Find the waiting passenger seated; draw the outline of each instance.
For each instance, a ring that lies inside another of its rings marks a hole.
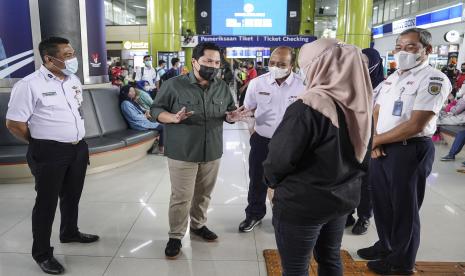
[[[440,125],[464,125],[465,123],[465,97],[460,97],[462,98],[457,97],[457,99],[453,101],[452,102],[452,103],[448,105],[444,111],[441,111],[437,124]]]
[[[153,100],[150,94],[152,89],[151,88],[149,82],[145,80],[141,80],[143,81],[139,81],[135,82],[136,94],[136,102],[145,110],[150,110],[151,105],[153,104]]]
[[[137,102],[137,94],[135,88],[127,85],[121,88],[120,95],[120,105],[122,113],[124,117],[128,123],[131,129],[140,130],[156,130],[159,132],[158,151],[159,154],[164,154],[163,131],[164,128],[162,124],[155,122],[150,121],[151,117],[149,111],[142,108]]]

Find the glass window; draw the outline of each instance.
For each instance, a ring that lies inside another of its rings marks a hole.
[[[378,23],[382,23],[383,22],[384,6],[384,0],[382,1],[380,1],[378,5]]]
[[[105,7],[105,11],[106,25],[145,25],[147,22],[147,15],[146,0],[105,0],[104,3]]]
[[[384,22],[389,21],[390,12],[391,6],[391,0],[386,0],[385,3],[384,9],[382,10],[384,10],[383,17],[384,17],[383,20]]]
[[[393,20],[396,19],[396,11],[397,9],[396,4],[396,0],[391,0],[389,13],[389,20]]]
[[[378,11],[379,7],[377,5],[373,7],[372,23],[373,25],[378,24]]]
[[[437,6],[439,1],[437,0],[428,0],[428,8],[431,8]]]
[[[411,11],[410,10],[411,14],[417,13],[419,10],[419,4],[420,0],[412,0],[410,1],[411,3],[410,5]]]
[[[403,11],[403,16],[406,16],[410,14],[411,6],[412,5],[411,0],[404,0]]]
[[[398,0],[396,1],[395,10],[395,17],[397,18],[401,18],[402,16],[403,4],[403,0]]]
[[[419,3],[419,11],[428,9],[428,1],[426,0],[417,0]]]

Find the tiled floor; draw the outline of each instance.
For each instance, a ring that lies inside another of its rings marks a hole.
[[[80,226],[82,231],[101,235],[101,241],[91,245],[60,244],[57,235],[59,216],[55,222],[52,240],[57,258],[67,268],[67,275],[91,276],[104,275],[183,275],[241,275],[246,276],[267,275],[261,250],[276,247],[271,224],[271,214],[267,215],[262,224],[251,233],[239,234],[237,230],[238,223],[243,219],[248,187],[248,132],[244,124],[224,126],[224,155],[219,176],[210,207],[208,226],[220,236],[219,243],[205,243],[196,238],[191,239],[189,233],[183,240],[183,253],[177,261],[169,261],[164,258],[164,248],[167,240],[168,224],[167,214],[170,190],[170,185],[165,157],[149,156],[123,168],[88,176],[80,205]],[[425,202],[421,212],[422,220],[422,241],[417,260],[434,261],[465,261],[465,174],[455,173],[463,159],[450,163],[436,162],[432,174],[428,180],[428,187]],[[0,185],[0,276],[16,276],[43,275],[30,256],[32,238],[30,216],[35,194],[32,183]],[[373,224],[368,234],[363,236],[353,236],[348,229],[342,245],[356,258],[355,251],[376,241],[376,232]],[[438,145],[436,159],[446,153],[447,147]]]

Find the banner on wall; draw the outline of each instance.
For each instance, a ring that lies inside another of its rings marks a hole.
[[[33,51],[33,46],[31,25],[29,7],[29,0],[18,0],[14,1],[0,1],[0,81],[3,79],[18,78],[22,78],[35,71]]]
[[[105,32],[105,26],[104,5],[103,1],[86,0],[86,8],[87,42],[89,70],[88,75],[89,79],[85,78],[88,76],[84,71],[85,79],[85,83],[92,83],[108,81],[107,64],[107,55],[105,47],[106,43]],[[92,77],[102,78],[106,79],[102,81],[91,81]]]
[[[293,48],[299,48],[306,43],[313,42],[317,38],[313,36],[294,35],[280,36],[233,36],[221,35],[219,36],[195,36],[192,38],[190,43],[183,44],[182,48],[183,47],[195,47],[198,43],[207,42],[211,42],[216,44],[220,47],[270,47],[287,46]]]

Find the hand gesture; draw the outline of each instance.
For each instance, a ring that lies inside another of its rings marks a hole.
[[[242,106],[237,109],[233,111],[226,112],[226,121],[230,122],[230,123],[242,121],[244,119],[243,114],[244,110],[245,112],[245,108],[246,107]]]
[[[186,112],[186,107],[183,107],[180,111],[175,114],[173,114],[173,118],[172,123],[179,123],[184,120],[190,117],[194,114],[194,111]]]

